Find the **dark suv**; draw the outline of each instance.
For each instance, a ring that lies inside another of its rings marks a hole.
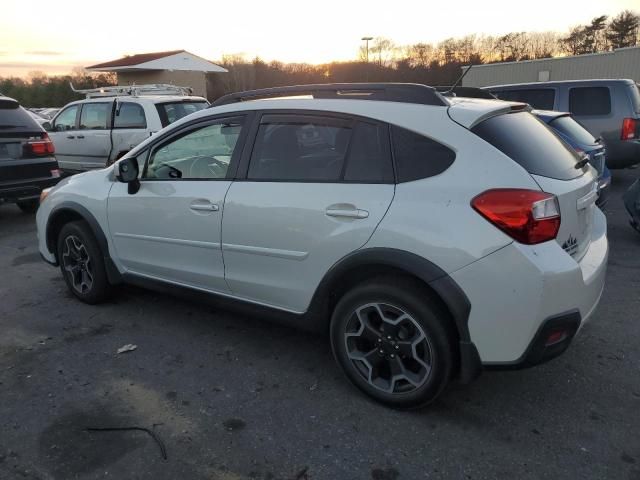
[[[60,177],[60,172],[54,154],[54,147],[46,132],[16,100],[0,95],[0,204],[6,202],[15,202],[22,211],[32,214],[38,207],[41,190],[57,183]]]

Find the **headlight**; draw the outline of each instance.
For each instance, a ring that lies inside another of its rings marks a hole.
[[[40,199],[39,201],[41,205],[44,201],[45,201],[49,194],[51,190],[51,187],[41,190]]]

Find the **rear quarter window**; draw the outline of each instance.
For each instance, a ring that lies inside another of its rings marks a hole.
[[[440,174],[450,167],[454,162],[456,155],[452,149],[436,141],[422,135],[400,127],[391,126],[393,152],[396,168],[397,183],[407,182],[426,178]]]
[[[569,94],[569,109],[572,114],[579,116],[607,115],[611,113],[611,98],[609,88],[605,87],[575,87],[570,89]]]
[[[519,112],[495,116],[483,121],[472,129],[474,133],[495,147],[520,165],[530,173],[541,176],[563,180],[569,180],[583,175],[583,169],[576,169],[575,166],[579,158],[575,151],[550,130],[543,122],[527,112]]]

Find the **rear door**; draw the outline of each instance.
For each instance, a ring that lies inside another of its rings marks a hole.
[[[113,146],[111,152],[110,161],[117,159],[140,143],[149,136],[147,120],[143,106],[137,103],[129,101],[117,100],[113,118],[112,137]]]
[[[612,97],[610,88],[606,86],[585,86],[583,87],[570,87],[568,93],[568,107],[573,116],[583,124],[587,130],[597,138],[602,138],[605,142],[618,141],[620,138],[620,133],[621,121],[616,121],[612,105]]]
[[[92,102],[84,103],[81,108],[79,124],[79,130],[76,135],[77,148],[77,152],[80,156],[79,160],[81,169],[85,170],[105,167],[111,151],[111,137],[110,132],[113,101],[106,101],[102,102]]]
[[[232,184],[226,197],[223,224],[223,249],[227,282],[233,294],[242,298],[296,312],[305,311],[316,288],[324,274],[341,258],[365,244],[387,211],[394,194],[393,174],[387,125],[323,113],[263,113],[254,129],[255,140],[252,149],[246,149],[240,168],[241,177]]]

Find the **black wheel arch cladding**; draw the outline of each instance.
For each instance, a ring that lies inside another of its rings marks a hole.
[[[107,239],[100,225],[92,213],[85,207],[77,203],[69,201],[65,201],[55,207],[50,213],[46,228],[46,242],[48,250],[55,255],[56,249],[56,239],[54,233],[62,227],[62,225],[56,225],[61,215],[66,216],[71,215],[72,221],[80,219],[86,222],[90,229],[96,239],[104,260],[108,278],[110,283],[121,283],[121,275],[110,256]],[[60,259],[56,259],[58,264]]]
[[[403,250],[388,248],[377,247],[362,249],[351,253],[332,266],[320,283],[311,302],[310,310],[321,315],[326,299],[330,298],[340,279],[350,271],[372,265],[396,269],[414,276],[421,280],[432,289],[440,298],[447,308],[454,322],[459,337],[460,349],[460,370],[459,379],[464,383],[468,383],[474,379],[481,373],[482,365],[477,349],[471,340],[468,324],[471,307],[468,297],[453,279],[442,269],[428,260],[418,255]]]

